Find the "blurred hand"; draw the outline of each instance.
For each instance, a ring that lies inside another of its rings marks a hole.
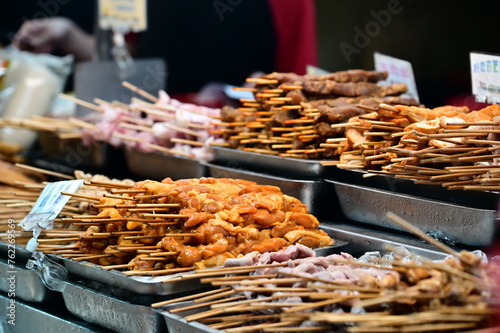
[[[71,21],[65,18],[55,17],[56,18],[38,19],[24,22],[20,29],[15,36],[13,41],[13,45],[20,49],[36,53],[50,53],[54,51],[54,49],[58,48],[68,35],[73,24]]]
[[[92,59],[94,48],[94,40],[93,36],[86,33],[71,20],[63,17],[55,17],[51,18],[25,21],[13,39],[12,44],[21,50],[29,51],[35,53],[51,53],[56,49],[65,54],[70,54],[74,55],[76,61],[86,61]]]

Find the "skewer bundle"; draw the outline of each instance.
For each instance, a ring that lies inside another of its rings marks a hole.
[[[181,102],[171,98],[163,91],[159,91],[158,98],[127,82],[123,82],[124,86],[146,99],[132,98],[130,104],[114,101],[110,102],[95,98],[94,103],[81,100],[72,96],[61,94],[60,96],[95,112],[83,119],[72,118],[66,119],[57,119],[48,117],[34,116],[28,119],[22,119],[6,118],[0,119],[0,126],[17,127],[33,130],[43,133],[49,133],[62,140],[75,139],[82,140],[85,145],[91,145],[97,143],[107,143],[116,147],[124,146],[146,152],[156,151],[169,154],[174,154],[191,158],[210,159],[210,153],[207,149],[207,142],[217,143],[219,135],[209,133],[214,127],[210,122],[217,122],[220,115],[220,110]]]
[[[500,191],[499,181],[500,169],[497,165],[500,151],[500,142],[497,138],[500,131],[499,123],[500,107],[496,104],[477,111],[468,112],[468,108],[452,107],[443,107],[430,109],[402,106],[389,106],[383,104],[377,107],[376,111],[366,115],[352,118],[346,124],[346,146],[338,149],[341,154],[339,163],[322,162],[323,165],[336,165],[341,168],[367,170],[371,173],[393,175],[398,178],[411,179],[423,184],[438,184],[451,189]]]
[[[305,256],[295,259],[293,251],[273,253],[263,258],[247,258],[251,255],[231,261],[226,261],[226,267],[219,269],[220,273],[226,272],[225,276],[196,274],[203,281],[221,289],[152,304],[156,308],[191,300],[192,304],[173,307],[169,312],[182,315],[184,311],[198,311],[184,317],[188,322],[196,321],[225,332],[290,332],[305,331],[330,332],[335,331],[360,332],[466,332],[487,327],[498,313],[498,285],[494,278],[498,276],[498,266],[483,262],[479,256],[467,251],[457,253],[449,248],[451,256],[440,262],[436,262],[413,255],[404,249],[395,248],[383,257],[370,253],[356,259],[348,254],[335,254],[325,257]]]
[[[28,119],[14,118],[0,118],[0,127],[14,127],[28,129],[41,132],[48,132],[53,133],[60,138],[68,139],[71,138],[81,138],[81,123],[84,121],[78,121],[77,119],[71,118],[69,120],[53,118],[44,116],[32,116]],[[86,122],[87,126],[91,126],[92,125]]]
[[[253,92],[255,99],[241,99],[242,107],[236,109],[228,106],[224,107],[221,111],[220,131],[216,132],[222,135],[230,147],[259,153],[276,155],[287,157],[317,159],[336,156],[336,149],[330,145],[323,145],[328,139],[341,136],[344,131],[344,127],[333,128],[329,125],[346,122],[350,117],[366,114],[366,109],[357,105],[373,108],[381,103],[413,105],[419,105],[414,99],[400,97],[406,90],[404,83],[384,87],[376,83],[387,78],[387,72],[352,70],[319,76],[309,75],[301,76],[290,73],[273,73],[257,78],[250,78],[246,80],[255,84],[255,88],[237,88]]]
[[[15,240],[17,245],[24,246],[32,236],[32,232],[25,232],[17,225],[30,211],[39,197],[47,183],[43,182],[28,182],[16,181],[11,187],[7,187],[0,192],[0,240],[7,241],[9,236],[6,232],[15,224]],[[97,214],[97,209],[93,208],[87,197],[96,196],[101,196],[109,191],[104,187],[100,187],[84,185],[76,192],[75,197],[68,202],[58,216],[59,219],[55,224],[53,229],[42,231],[40,248],[51,250],[54,246],[58,247],[63,244],[67,244],[72,241],[68,239],[79,236],[85,229],[62,221],[62,219],[69,218],[76,215],[89,214]],[[107,177],[100,175],[92,175],[83,173],[82,171],[76,170],[74,176],[58,173],[21,164],[15,164],[19,170],[24,170],[41,175],[47,175],[64,179],[82,179],[88,182],[94,181],[102,182],[111,181],[123,184],[133,184],[132,180],[111,180]],[[57,238],[62,238],[58,242]],[[46,238],[50,238],[49,242]]]
[[[76,241],[74,252],[61,254],[78,261],[85,260],[100,264],[105,269],[130,269],[123,274],[130,275],[162,275],[191,270],[195,267],[202,268],[222,265],[226,259],[253,251],[264,252],[285,248],[294,242],[313,247],[329,246],[334,241],[323,231],[318,229],[319,223],[316,218],[307,212],[306,206],[297,199],[284,195],[278,188],[242,180],[206,178],[173,181],[167,178],[161,182],[149,181],[137,182],[133,186],[95,182],[95,186],[106,186],[110,192],[102,197],[73,195],[77,199],[82,196],[94,202],[93,207],[99,209],[99,214],[76,215],[59,221],[88,229],[78,236],[68,235],[67,241]],[[65,238],[55,237],[58,242]]]
[[[100,112],[99,119],[93,128],[85,127],[83,131],[83,142],[105,142],[115,146],[123,146],[145,152],[156,151],[169,154],[174,154],[192,158],[197,157],[205,160],[208,153],[206,147],[206,141],[216,141],[217,137],[210,134],[211,122],[220,115],[220,110],[181,102],[171,98],[163,91],[158,91],[160,96],[156,97],[127,82],[122,84],[147,100],[132,98],[130,104],[113,101],[109,102],[98,99],[93,100],[97,105],[91,103],[88,107]],[[85,106],[88,102],[76,100],[74,101]]]

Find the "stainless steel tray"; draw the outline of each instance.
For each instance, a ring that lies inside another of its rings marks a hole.
[[[8,295],[10,290],[15,293],[15,298],[29,302],[37,303],[44,302],[44,303],[61,301],[60,294],[50,290],[45,286],[36,272],[17,265],[11,267],[6,260],[0,259],[0,291]],[[15,288],[11,289],[11,281],[15,283]],[[12,281],[7,279],[12,278]]]
[[[179,302],[163,308],[156,311],[163,316],[169,333],[187,333],[185,332],[194,333],[220,333],[221,331],[210,327],[201,323],[195,321],[193,322],[189,322],[183,317],[193,314],[201,312],[209,308],[199,308],[195,310],[181,312],[181,314],[170,313],[169,311],[178,308],[185,306],[193,305],[194,304],[191,300],[187,302]]]
[[[220,165],[209,163],[204,163],[208,168],[210,176],[220,178],[234,178],[247,180],[256,182],[259,184],[271,185],[280,187],[283,193],[301,200],[308,208],[311,214],[319,218],[326,217],[330,219],[338,218],[337,213],[340,209],[338,205],[335,205],[336,200],[334,191],[328,192],[328,186],[322,179],[312,180],[301,180],[294,178],[284,178],[287,176],[275,176],[263,173],[234,168],[225,167]]]
[[[335,167],[325,167],[321,165],[319,160],[310,160],[294,158],[289,158],[266,154],[257,153],[222,147],[214,146],[213,148],[216,154],[215,162],[220,165],[235,169],[244,169],[257,172],[263,172],[274,175],[287,176],[297,179],[319,179],[339,170]]]
[[[7,323],[10,318],[7,316],[9,309],[10,299],[0,294],[0,318],[2,318],[0,326],[0,332],[11,333],[42,332],[58,332],[62,333],[66,332],[79,333],[110,333],[109,330],[84,322],[72,317],[66,310],[62,311],[53,305],[49,308],[35,306],[31,304],[26,304],[16,299],[15,306],[15,313],[16,317],[15,326]]]
[[[116,332],[128,333],[147,332],[156,333],[167,332],[163,318],[149,306],[139,305],[130,303],[73,283],[66,282],[62,295],[66,306],[69,312],[78,317],[90,323],[96,324]]]
[[[395,230],[403,230],[386,217],[386,212],[392,212],[400,216],[425,232],[438,232],[456,242],[464,245],[481,247],[491,245],[497,229],[497,215],[495,210],[473,208],[460,205],[387,191],[329,180],[337,195],[342,210],[346,217],[354,221],[362,222]]]
[[[181,276],[183,273],[179,273],[163,276],[125,276],[122,272],[115,270],[104,270],[98,265],[86,262],[79,262],[57,256],[48,255],[65,266],[69,273],[76,276],[100,282],[108,286],[111,293],[116,297],[127,298],[130,292],[145,295],[157,295],[170,296],[174,297],[181,293],[192,292],[209,288],[209,285],[200,283],[198,279],[181,280],[169,283],[164,283],[163,281]]]
[[[169,298],[177,297],[182,293],[189,293],[197,291],[206,290],[212,287],[208,284],[202,284],[199,279],[192,279],[182,280],[164,283],[165,280],[175,278],[191,272],[173,274],[169,275],[152,277],[150,276],[127,276],[117,270],[103,270],[101,266],[86,262],[75,261],[70,259],[53,255],[49,255],[50,258],[64,265],[70,274],[74,275],[76,280],[80,277],[87,280],[95,281],[99,287],[91,286],[92,288],[106,292],[115,297],[137,303],[143,303],[147,302],[148,296],[165,296]],[[315,249],[318,256],[323,255],[328,255],[337,251],[348,243],[340,239],[334,239],[337,240],[333,245]],[[330,230],[326,229],[324,230],[330,234]]]
[[[32,254],[30,251],[26,250],[26,248],[18,245],[14,245],[15,255],[15,260],[16,264],[21,265],[25,265],[27,261],[27,260],[31,258]],[[11,244],[10,246],[8,242],[0,241],[0,258],[4,258],[7,259],[9,254],[8,251],[13,249]]]
[[[327,179],[344,183],[352,184],[414,196],[442,201],[455,204],[478,208],[495,210],[500,199],[499,193],[485,191],[457,190],[450,190],[440,185],[426,184],[416,184],[412,179],[407,179],[397,178],[393,176],[381,174],[365,178],[364,176],[368,172],[361,170],[345,170],[337,169],[341,171],[334,176],[331,174]]]
[[[206,167],[199,163],[197,160],[185,157],[156,153],[146,153],[135,150],[125,149],[125,156],[129,170],[135,174],[149,179],[161,181],[168,176],[174,180],[189,178],[200,178],[207,175]]]
[[[322,222],[320,227],[335,239],[342,240],[346,244],[333,253],[346,252],[357,258],[367,252],[374,251],[378,251],[383,254],[388,252],[387,245],[398,247],[402,246],[412,253],[433,260],[441,260],[448,255],[434,246],[423,242],[407,235],[398,234],[384,230],[376,230],[371,226],[356,224],[349,222]],[[457,252],[462,249],[456,247]]]
[[[38,140],[41,150],[47,158],[63,163],[73,168],[92,168],[105,167],[110,164],[116,159],[117,149],[103,142],[97,142],[88,146],[84,145],[81,139],[62,139],[51,133],[39,132],[38,136]]]
[[[413,254],[423,256],[432,260],[442,260],[447,255],[431,245],[423,243],[409,237],[381,231],[370,230],[361,226],[337,222],[322,223],[321,227],[331,235],[337,239],[341,240],[347,244],[339,249],[334,253],[346,252],[358,257],[369,251],[380,251],[382,255],[390,251],[385,246],[390,245],[397,247],[403,246]],[[186,332],[201,333],[220,333],[221,331],[195,321],[189,322],[184,319],[186,316],[208,310],[208,308],[201,308],[175,313],[170,313],[169,311],[177,308],[192,305],[193,301],[180,302],[156,309],[156,311],[164,317],[169,333],[182,333]]]

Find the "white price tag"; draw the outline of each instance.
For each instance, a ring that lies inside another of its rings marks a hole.
[[[99,27],[104,30],[111,29],[119,30],[123,32],[134,31],[136,32],[146,30],[147,28],[146,0],[99,0]]]
[[[33,238],[29,243],[27,247],[28,250],[32,250],[36,249],[36,239],[44,229],[51,229],[53,226],[54,220],[58,215],[71,197],[66,195],[61,194],[61,192],[75,193],[83,183],[83,180],[70,180],[66,181],[61,181],[47,184],[35,203],[29,214],[18,224],[26,231],[33,231]]]
[[[324,75],[329,74],[329,72],[325,70],[315,66],[309,65],[307,65],[306,68],[306,73],[309,75]]]
[[[407,61],[392,57],[377,52],[374,54],[375,70],[380,71],[387,71],[389,74],[388,79],[380,83],[384,84],[405,83],[408,88],[406,95],[415,99],[419,102],[419,98],[418,94],[414,75],[411,63]]]
[[[500,56],[481,53],[470,53],[472,92],[475,95],[478,102],[500,103]]]

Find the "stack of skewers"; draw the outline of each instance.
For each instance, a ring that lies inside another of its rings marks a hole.
[[[27,244],[33,233],[24,231],[17,224],[29,213],[45,187],[46,182],[36,181],[30,178],[25,177],[21,178],[17,175],[17,180],[13,181],[9,187],[3,187],[0,193],[0,240],[4,241],[8,241],[9,237],[8,231],[15,225],[15,233],[10,235],[15,237],[16,245],[22,246]],[[44,250],[49,251],[66,246],[85,230],[80,227],[57,220],[53,229],[42,231],[39,247]],[[58,217],[62,219],[84,214],[94,214],[98,211],[90,205],[92,204],[85,198],[90,195],[94,196],[109,193],[105,187],[83,185],[78,190],[63,208]],[[23,171],[38,174],[39,177],[48,176],[66,180],[81,179],[87,183],[96,182],[112,181],[118,184],[132,184],[134,181],[127,179],[121,180],[111,179],[102,175],[90,175],[76,169],[74,176],[68,175],[16,163],[15,170]],[[8,170],[3,165],[5,174]],[[8,177],[12,177],[11,173]]]
[[[500,191],[498,159],[500,155],[500,140],[498,140],[500,107],[496,104],[477,111],[470,111],[464,107],[443,107],[432,109],[402,106],[404,105],[392,106],[381,104],[366,115],[351,118],[348,122],[341,125],[346,128],[345,137],[337,151],[340,155],[340,162],[323,161],[322,165],[333,165],[345,169],[369,170],[367,176],[378,174],[392,175],[398,178],[415,180],[418,184],[438,184],[450,189]]]
[[[154,308],[168,307],[168,313],[182,315],[187,322],[198,322],[225,332],[442,332],[496,332],[487,328],[498,313],[498,281],[493,279],[500,273],[498,267],[481,259],[481,254],[465,251],[457,252],[418,231],[419,235],[437,245],[450,256],[439,263],[416,256],[401,248],[391,248],[392,252],[381,257],[375,253],[368,253],[357,259],[345,253],[321,257],[297,255],[296,250],[285,253],[272,253],[265,258],[249,255],[225,263],[227,267],[191,274],[220,289],[152,304]],[[407,222],[390,213],[393,220],[412,229]]]
[[[332,128],[331,124],[344,123],[351,117],[365,114],[367,110],[361,106],[375,107],[381,103],[411,105],[419,105],[415,99],[399,96],[408,90],[405,84],[394,84],[386,87],[376,83],[387,78],[387,72],[350,70],[321,76],[313,75],[302,76],[291,73],[273,73],[257,78],[250,78],[246,80],[255,84],[255,88],[235,88],[250,91],[255,95],[254,99],[241,99],[241,108],[224,107],[221,111],[221,123],[215,124],[221,127],[216,133],[223,135],[229,147],[253,152],[297,158],[318,159],[333,157],[336,151],[333,147],[323,145],[328,139],[342,136],[344,127]]]
[[[59,249],[64,255],[78,261],[85,260],[102,265],[104,269],[128,269],[124,275],[162,275],[202,268],[222,265],[226,259],[254,251],[261,253],[278,250],[297,243],[310,247],[322,247],[330,245],[334,242],[319,226],[318,220],[307,211],[307,207],[297,199],[283,194],[278,187],[257,184],[249,181],[229,179],[202,178],[173,181],[167,178],[161,182],[145,181],[131,185],[90,181],[88,185],[106,187],[109,191],[102,196],[74,194],[73,198],[90,200],[99,212],[94,214],[73,215],[69,218],[61,218],[56,221],[80,227],[87,227],[86,231],[77,235],[68,235],[66,241],[75,243]],[[51,235],[41,238],[38,242],[51,242]],[[57,241],[65,241],[58,236]]]
[[[122,84],[145,99],[132,98],[130,104],[114,101],[106,101],[96,98],[93,103],[81,100],[68,95],[60,96],[95,112],[83,119],[73,118],[63,119],[35,116],[29,119],[0,119],[0,126],[17,127],[25,128],[41,132],[54,134],[56,138],[63,140],[74,139],[79,139],[87,146],[97,143],[105,143],[117,147],[125,147],[145,152],[159,151],[165,153],[206,160],[211,159],[211,152],[207,149],[210,142],[217,142],[218,136],[209,133],[215,127],[209,124],[215,121],[220,115],[220,110],[180,102],[171,98],[163,91],[159,91],[159,97],[154,96],[127,82]]]

